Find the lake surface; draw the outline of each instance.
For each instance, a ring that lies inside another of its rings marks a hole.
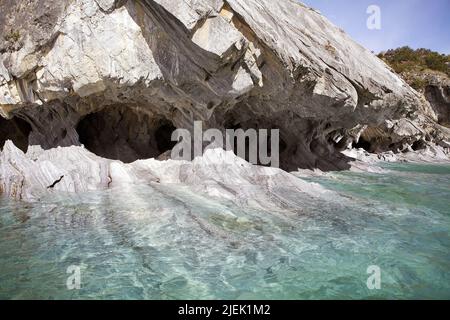
[[[183,186],[167,185],[136,186],[128,190],[109,190],[79,195],[53,194],[36,203],[26,203],[0,198],[0,299],[353,299],[410,299],[414,298],[437,299],[450,299],[450,166],[403,164],[384,165],[390,172],[383,174],[341,172],[308,179],[338,193],[338,201],[318,201],[284,191],[291,201],[281,212],[258,210],[203,196]],[[367,268],[374,265],[381,269],[381,290],[369,290],[366,284],[369,276]],[[69,290],[66,285],[74,266],[80,273],[81,289]]]

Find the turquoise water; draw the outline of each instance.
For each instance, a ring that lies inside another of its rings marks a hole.
[[[186,187],[157,185],[137,186],[127,191],[111,190],[80,195],[54,194],[35,204],[0,199],[0,299],[291,299],[450,299],[450,166],[397,164],[385,166],[392,171],[385,174],[351,173],[334,173],[311,180],[341,194],[336,201],[319,201],[287,190],[279,190],[285,198],[276,200],[284,204],[281,211],[266,211],[242,207],[230,202],[221,202],[192,192]],[[369,290],[366,285],[367,269],[371,264],[381,268],[381,290]],[[81,290],[67,290],[68,266],[80,266]]]

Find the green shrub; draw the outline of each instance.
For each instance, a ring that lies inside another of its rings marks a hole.
[[[10,41],[14,43],[18,42],[20,38],[20,33],[17,29],[16,31],[12,30],[11,29],[10,33],[6,34],[4,37],[4,38],[6,41]]]
[[[427,85],[427,81],[423,79],[415,78],[410,83],[411,87],[412,87],[416,90],[420,91],[424,89]]]
[[[386,62],[398,73],[402,73],[410,71],[422,71],[428,69],[443,72],[450,76],[450,55],[439,54],[430,50],[421,48],[421,49],[414,50],[406,46],[400,48],[381,53],[377,56]]]

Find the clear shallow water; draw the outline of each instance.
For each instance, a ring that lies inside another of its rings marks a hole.
[[[450,299],[450,166],[406,165],[386,165],[392,172],[384,174],[335,173],[311,180],[341,194],[335,201],[319,201],[285,190],[280,190],[284,196],[274,200],[282,204],[279,211],[255,210],[209,199],[180,186],[143,186],[124,191],[112,190],[81,195],[53,195],[33,205],[4,199],[0,199],[0,299],[7,299],[249,299],[348,299],[401,298]],[[366,287],[367,269],[371,265],[378,265],[382,272],[382,289],[371,291]],[[67,268],[72,265],[81,266],[81,290],[67,290]]]

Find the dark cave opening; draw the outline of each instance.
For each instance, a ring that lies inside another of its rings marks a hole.
[[[227,112],[222,118],[224,125],[227,129],[240,129],[244,130],[253,129],[257,130],[262,129],[268,130],[269,134],[267,146],[268,148],[268,156],[272,156],[272,151],[270,147],[270,130],[279,130],[279,168],[289,172],[301,169],[313,169],[317,168],[323,171],[338,170],[344,170],[350,167],[349,163],[352,159],[345,156],[338,151],[343,147],[332,145],[335,143],[327,140],[323,133],[321,124],[310,119],[301,118],[289,112],[282,111],[270,117],[268,117],[259,110],[254,110],[247,104],[241,105]],[[347,146],[348,139],[341,140]],[[244,159],[249,161],[248,151]],[[288,124],[285,119],[293,119]],[[330,124],[327,131],[332,132]],[[234,151],[236,155],[236,147]]]
[[[372,143],[366,140],[362,137],[360,137],[359,141],[354,143],[353,144],[353,148],[358,149],[363,149],[368,152],[373,152]]]
[[[414,142],[411,147],[413,149],[411,150],[418,151],[423,150],[427,148],[427,145],[425,141],[421,140],[418,140]]]
[[[11,140],[15,145],[17,147],[25,153],[28,149],[29,135],[32,130],[31,126],[26,121],[19,118],[13,118],[9,120],[5,119],[0,116],[0,148],[2,148],[7,140]]]
[[[226,125],[226,129],[230,129],[235,131],[240,129],[246,132],[252,129],[256,131],[257,145],[257,150],[258,154],[257,159],[257,165],[270,166],[270,164],[265,164],[261,163],[259,156],[260,146],[260,140],[262,137],[260,134],[259,130],[263,129],[267,130],[267,138],[266,142],[267,150],[267,156],[272,156],[272,129],[279,129],[273,126],[265,125],[268,122],[263,121],[263,125],[260,125],[257,121],[239,122],[229,120]],[[285,158],[288,145],[283,137],[283,133],[280,129],[279,133],[278,148],[279,157]],[[251,160],[250,153],[250,140],[248,135],[245,140],[245,157],[242,158],[248,162]],[[233,151],[235,155],[238,155],[238,150],[237,146],[238,142],[238,139],[235,135],[233,143],[234,147]],[[283,163],[281,163],[281,167],[283,167]]]
[[[154,135],[156,140],[158,151],[162,154],[174,148],[177,142],[175,141],[171,141],[172,133],[177,129],[168,121],[166,121],[161,123],[157,130],[156,130]]]
[[[128,163],[143,159],[156,158],[173,148],[176,143],[171,141],[172,132],[176,129],[170,121],[162,117],[151,116],[145,113],[140,112],[133,108],[119,106],[121,107],[107,107],[98,112],[90,114],[81,119],[77,127],[77,132],[79,136],[79,141],[90,151],[99,156]]]

